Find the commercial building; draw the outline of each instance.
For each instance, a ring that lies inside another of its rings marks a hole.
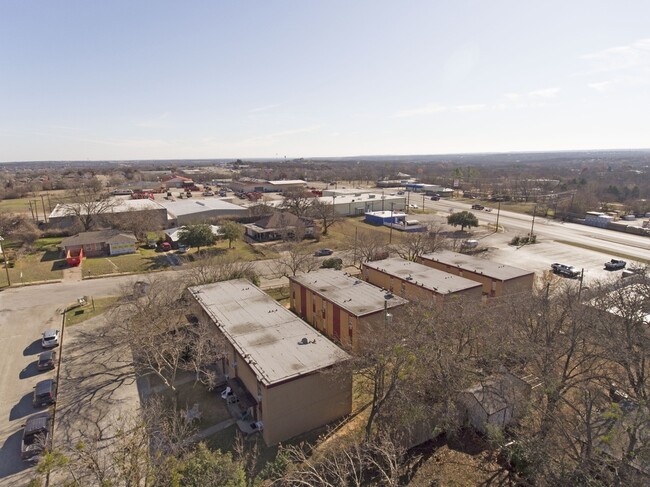
[[[431,268],[424,265],[399,258],[390,258],[382,260],[363,263],[362,272],[363,279],[376,286],[380,287],[409,300],[432,301],[437,304],[442,304],[449,296],[457,296],[481,301],[482,295],[482,285],[478,282]]]
[[[357,351],[363,346],[363,338],[381,326],[390,326],[396,313],[400,312],[399,308],[406,304],[406,300],[361,280],[331,269],[322,269],[311,273],[290,277],[290,309],[321,332],[345,346]]]
[[[195,313],[197,317],[210,320],[226,341],[226,355],[223,372],[246,393],[249,401],[247,424],[253,422],[260,425],[263,438],[267,445],[272,445],[337,420],[351,412],[352,400],[352,372],[345,367],[333,367],[349,359],[348,355],[329,340],[247,280],[237,279],[188,288],[195,301]]]
[[[364,215],[369,212],[382,211],[404,211],[406,204],[406,200],[404,196],[394,195],[385,195],[374,193],[356,193],[345,195],[321,197],[318,198],[321,202],[333,205],[337,214],[348,216],[359,216]]]
[[[165,228],[167,224],[167,210],[159,203],[150,199],[130,199],[112,198],[108,201],[93,205],[83,205],[76,203],[67,203],[57,204],[48,217],[49,223],[53,226],[59,228],[70,228],[80,223],[78,215],[85,215],[90,211],[98,211],[96,218],[97,225],[111,225],[118,219],[126,217],[132,217],[147,223],[148,228]]]
[[[211,199],[180,199],[173,201],[164,200],[159,203],[166,209],[167,213],[168,226],[174,227],[197,223],[204,223],[211,219],[216,219],[226,217],[240,217],[247,216],[249,212],[247,208],[216,198]]]
[[[423,255],[417,261],[432,268],[469,279],[481,283],[483,287],[483,294],[493,297],[532,291],[534,282],[534,272],[468,255],[445,250]]]
[[[233,191],[246,193],[251,192],[281,192],[293,189],[301,189],[306,187],[307,183],[302,180],[268,180],[244,177],[230,182],[229,186]]]
[[[409,183],[404,186],[409,191],[424,193],[428,195],[432,195],[436,194],[443,197],[451,197],[454,191],[453,189],[438,185],[419,183]]]
[[[372,212],[365,213],[365,223],[380,226],[393,223],[394,224],[405,224],[407,214],[401,211],[376,211]]]

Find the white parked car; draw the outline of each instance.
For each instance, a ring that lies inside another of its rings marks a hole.
[[[418,207],[418,205],[416,204],[409,204],[408,207],[413,209],[417,209]]]
[[[59,344],[60,333],[59,330],[50,329],[43,332],[42,337],[42,348],[52,348],[58,346]]]

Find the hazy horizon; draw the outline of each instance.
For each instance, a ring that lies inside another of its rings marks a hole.
[[[204,159],[276,159],[505,153],[638,150],[649,145],[645,120],[650,110],[650,38],[647,31],[650,3],[630,0],[613,3],[603,0],[523,2],[513,0],[440,2],[417,0],[405,4],[378,0],[315,2],[276,1],[180,3],[169,0],[96,2],[40,1],[0,3],[0,61],[9,68],[0,79],[0,162]]]

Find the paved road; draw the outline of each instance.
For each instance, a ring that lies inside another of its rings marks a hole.
[[[121,286],[136,280],[135,276],[121,277],[73,282],[67,282],[9,289],[0,292],[0,401],[0,486],[25,485],[30,477],[29,466],[20,460],[20,445],[22,434],[22,425],[28,416],[35,412],[31,405],[31,395],[34,385],[43,378],[53,376],[54,372],[38,373],[35,368],[35,361],[40,350],[40,332],[49,327],[61,329],[61,312],[65,306],[75,301],[79,296],[86,295],[100,296],[117,294]]]

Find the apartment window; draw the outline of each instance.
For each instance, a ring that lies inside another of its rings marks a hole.
[[[325,319],[326,317],[327,305],[326,301],[323,301],[322,304],[322,318]]]
[[[392,292],[393,292],[393,278],[391,275],[389,282],[389,291]]]

